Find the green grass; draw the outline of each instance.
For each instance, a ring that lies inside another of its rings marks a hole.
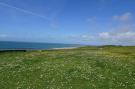
[[[104,46],[100,47],[81,47],[76,49],[54,50],[39,51],[23,52],[10,52],[0,53],[0,89],[135,89],[135,47],[131,46],[124,47],[120,46]]]

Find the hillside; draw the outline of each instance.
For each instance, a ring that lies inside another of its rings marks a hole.
[[[121,47],[123,46],[110,46],[96,47],[92,46],[94,47],[82,47],[74,49],[70,49],[50,50],[39,51],[19,52],[1,52],[0,55],[0,89],[135,89],[135,47],[133,46]]]

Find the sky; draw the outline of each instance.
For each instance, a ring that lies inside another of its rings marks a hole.
[[[16,41],[37,42],[58,43],[84,44],[95,45],[135,45],[135,0],[0,0],[0,41]]]

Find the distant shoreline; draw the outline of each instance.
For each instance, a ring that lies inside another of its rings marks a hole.
[[[52,50],[54,50],[57,49],[55,50],[60,49],[74,49],[79,47],[63,47],[61,48],[52,48]]]
[[[40,50],[38,51],[42,50],[40,51],[44,50],[55,50],[68,49],[74,49],[79,47],[62,47],[60,48],[55,48],[43,49],[0,49],[0,52],[17,52],[15,51],[20,52],[18,51],[22,52],[33,51],[37,51]]]
[[[82,46],[78,44],[68,44],[54,43],[32,43],[28,42],[30,43],[26,42],[4,42],[0,41],[0,51],[32,51],[36,50],[34,51],[39,50],[47,50],[62,49],[68,49],[66,48],[70,49],[68,48],[72,49],[71,48]]]

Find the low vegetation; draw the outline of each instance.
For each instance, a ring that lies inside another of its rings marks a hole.
[[[74,49],[48,50],[44,51],[40,51],[18,52],[1,52],[0,55],[0,89],[135,89],[135,47],[131,46],[108,46],[96,47],[92,46],[94,47],[82,47]]]

